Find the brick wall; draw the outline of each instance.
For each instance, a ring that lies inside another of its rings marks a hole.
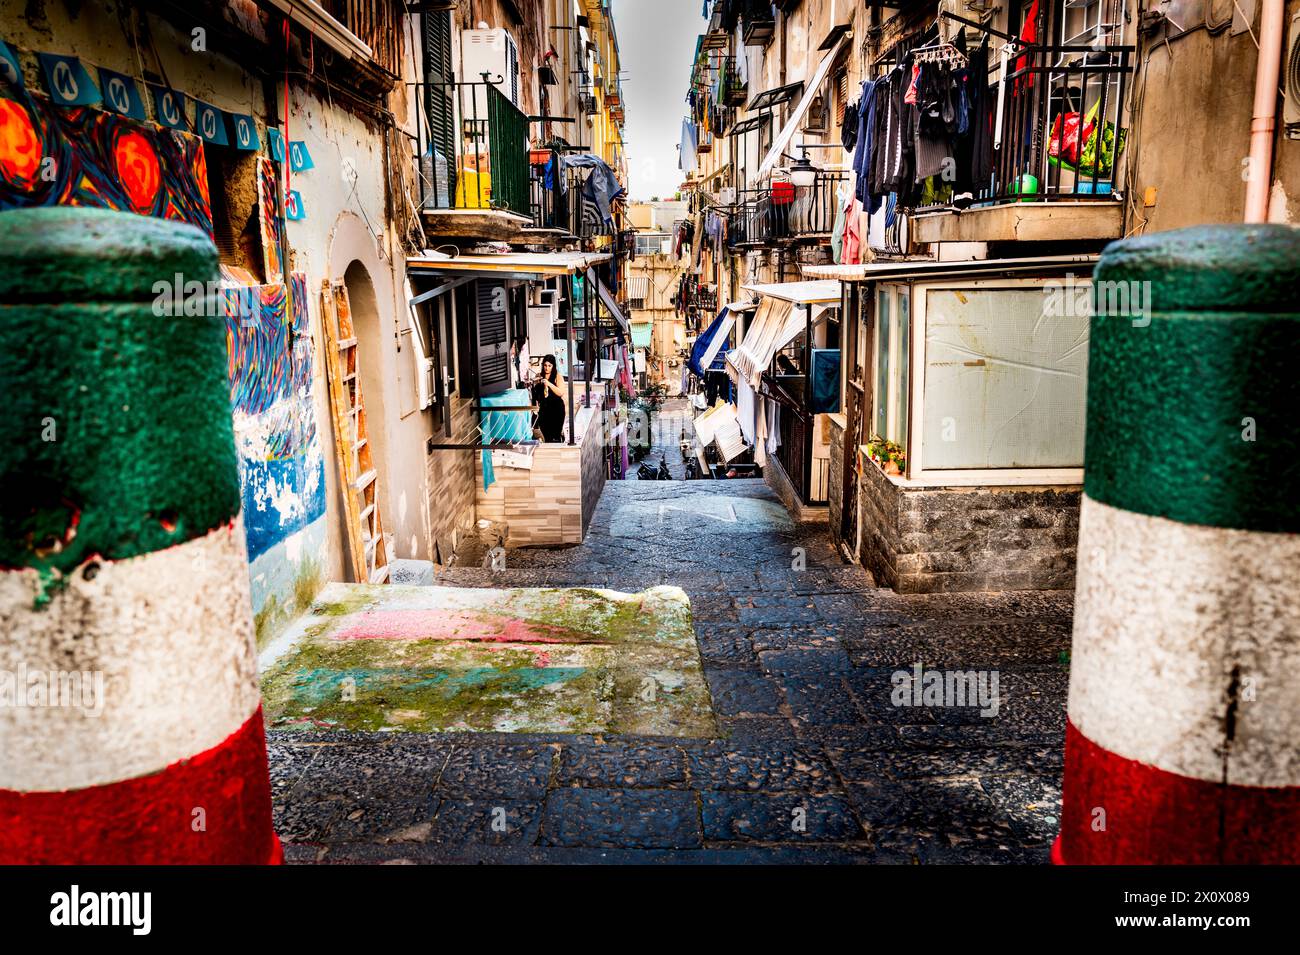
[[[865,466],[860,485],[861,560],[880,584],[905,593],[1071,589],[1073,585],[1081,489],[1077,487],[945,488],[901,488],[890,482],[878,468]]]

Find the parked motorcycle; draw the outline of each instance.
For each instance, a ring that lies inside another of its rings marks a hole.
[[[637,474],[638,480],[673,480],[666,462],[666,455],[662,455],[660,464],[656,470],[649,462],[644,462],[638,467]]]

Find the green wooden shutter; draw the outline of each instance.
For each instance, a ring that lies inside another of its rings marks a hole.
[[[455,114],[453,102],[452,32],[450,11],[429,11],[422,15],[424,58],[425,105],[430,146],[445,159],[449,184],[446,196],[440,197],[438,205],[449,204],[455,193],[456,160],[455,147]]]

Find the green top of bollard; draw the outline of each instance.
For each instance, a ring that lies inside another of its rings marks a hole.
[[[1300,302],[1300,229],[1280,224],[1208,225],[1150,234],[1113,242],[1105,248],[1093,274],[1095,282],[1151,283],[1143,286],[1143,301],[1150,312],[1295,312]]]
[[[177,273],[186,281],[208,282],[219,278],[217,249],[209,238],[194,225],[151,217],[95,208],[56,206],[12,210],[0,213],[0,302],[92,302],[123,301],[148,302],[156,297],[155,282],[166,281],[169,293]]]

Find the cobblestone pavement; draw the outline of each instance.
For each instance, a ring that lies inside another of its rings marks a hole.
[[[840,564],[822,525],[794,523],[761,480],[725,482],[610,482],[584,545],[564,550],[511,551],[506,570],[450,569],[437,582],[470,586],[593,585],[628,591],[665,583],[684,587],[692,601],[698,643],[722,735],[719,739],[491,734],[309,735],[269,734],[278,830],[294,862],[730,862],[1045,863],[1059,813],[1071,600],[1063,593],[900,596],[875,587],[863,569]],[[975,707],[893,706],[893,675],[919,662],[927,667],[998,672],[1000,705],[996,716],[981,716]]]

